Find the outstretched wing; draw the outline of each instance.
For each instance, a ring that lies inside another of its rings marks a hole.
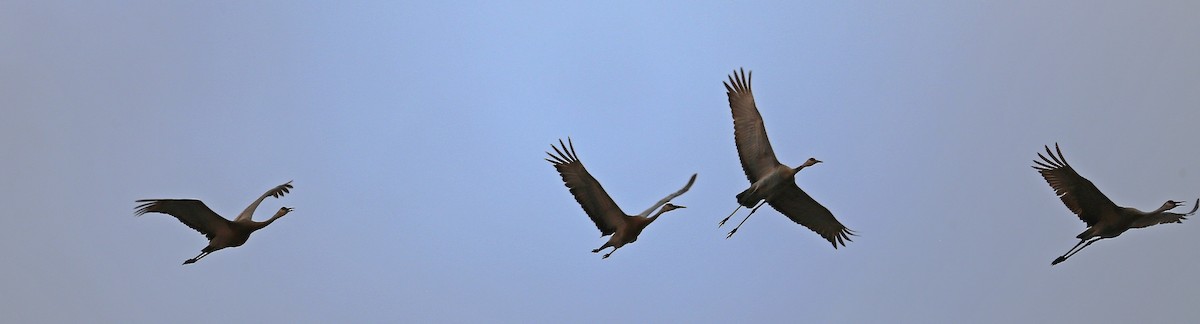
[[[740,75],[737,70],[729,76],[729,81],[723,83],[727,89],[727,94],[734,121],[735,134],[735,142],[743,169],[749,181],[753,183],[779,164],[768,139],[762,118],[755,104],[751,88],[750,77],[742,69]]]
[[[1192,210],[1186,213],[1182,213],[1164,212],[1154,215],[1142,217],[1137,219],[1131,224],[1131,228],[1141,228],[1159,224],[1172,223],[1181,223],[1188,216],[1195,214],[1200,207],[1200,199],[1198,199],[1194,205]]]
[[[830,242],[836,250],[839,244],[845,246],[845,241],[853,241],[848,237],[854,235],[852,231],[839,222],[830,211],[815,200],[793,183],[788,183],[780,185],[780,191],[766,201],[778,211],[797,223],[815,232]]]
[[[215,232],[221,228],[229,226],[230,222],[214,212],[201,201],[192,199],[144,199],[135,201],[141,204],[136,207],[135,216],[140,216],[146,213],[161,213],[173,216],[184,224],[206,236],[210,240],[215,236]]]
[[[688,191],[693,184],[698,174],[693,174],[690,178],[688,182],[684,187],[677,191],[665,197],[657,202],[649,208],[636,216],[644,217],[648,216],[655,210],[669,202],[673,199],[679,196]]]
[[[1118,206],[1107,197],[1091,182],[1077,173],[1066,161],[1057,143],[1056,145],[1057,156],[1045,145],[1046,155],[1038,154],[1042,161],[1034,160],[1034,167],[1054,190],[1056,194],[1068,208],[1090,227],[1097,223],[1101,219],[1102,215],[1116,213]]]
[[[256,209],[265,198],[270,197],[278,198],[283,196],[288,193],[294,187],[291,185],[292,181],[286,183],[275,187],[267,191],[251,204],[240,214],[235,219],[235,221],[250,221]]]
[[[563,143],[560,138],[561,151],[558,147],[552,146],[558,155],[547,153],[550,157],[547,161],[551,162],[560,174],[566,186],[587,214],[594,222],[603,235],[610,235],[616,231],[618,224],[624,222],[625,214],[606,192],[598,181],[590,175],[583,165],[578,159],[572,143],[568,150],[568,145]]]

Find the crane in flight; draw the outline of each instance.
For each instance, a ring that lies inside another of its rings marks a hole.
[[[1038,154],[1042,161],[1034,160],[1033,168],[1038,171],[1065,205],[1089,227],[1077,236],[1081,241],[1063,255],[1053,260],[1051,264],[1055,265],[1062,262],[1098,240],[1116,237],[1130,229],[1168,223],[1181,223],[1186,217],[1195,213],[1200,206],[1199,198],[1192,210],[1186,213],[1175,213],[1167,211],[1185,204],[1182,202],[1169,200],[1156,210],[1148,212],[1117,205],[1107,197],[1090,181],[1079,174],[1067,162],[1056,142],[1055,152],[1045,145],[1046,155]]]
[[[601,237],[611,235],[608,241],[592,252],[597,253],[609,247],[614,248],[601,258],[607,258],[618,249],[627,244],[635,242],[642,231],[663,213],[685,207],[668,203],[673,199],[689,190],[698,175],[693,174],[684,187],[660,200],[640,214],[628,215],[621,210],[606,192],[598,181],[592,177],[578,158],[572,143],[565,144],[559,139],[561,148],[551,145],[557,155],[546,152],[551,158],[545,159],[552,164],[561,176],[565,185],[597,227],[601,232]],[[648,217],[656,208],[658,212]]]
[[[782,164],[777,160],[767,136],[762,118],[755,104],[751,88],[750,76],[742,70],[733,72],[724,83],[733,117],[735,141],[742,167],[751,184],[749,188],[736,195],[739,206],[718,224],[720,228],[742,207],[753,208],[743,221],[727,234],[727,238],[731,237],[763,203],[767,203],[793,221],[815,232],[831,243],[835,249],[851,240],[849,236],[856,235],[836,219],[832,213],[796,185],[794,175],[804,168],[823,162],[812,157],[794,169]]]
[[[263,222],[252,221],[252,217],[256,209],[263,200],[268,197],[278,198],[284,196],[293,187],[290,181],[267,191],[251,204],[231,222],[214,212],[199,200],[191,199],[144,199],[135,201],[141,204],[136,207],[135,216],[140,216],[149,213],[161,213],[171,215],[187,226],[208,237],[209,243],[197,257],[186,260],[183,264],[191,264],[213,252],[228,247],[235,247],[243,245],[252,233],[269,225],[295,209],[283,206],[274,216]]]

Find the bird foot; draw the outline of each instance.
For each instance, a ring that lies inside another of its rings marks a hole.
[[[723,226],[730,218],[731,217],[728,217],[719,222],[718,227],[719,228]]]
[[[726,239],[730,238],[731,237],[736,233],[737,229],[735,227],[735,229],[728,233]]]
[[[183,262],[183,265],[191,264],[196,262],[198,260],[194,259],[188,259]]]
[[[602,256],[602,259],[606,259],[611,256],[612,252],[605,254]]]
[[[602,249],[595,249],[590,252],[594,253],[597,253]]]
[[[1066,260],[1067,259],[1061,256],[1057,258],[1051,263],[1052,266],[1060,263]]]

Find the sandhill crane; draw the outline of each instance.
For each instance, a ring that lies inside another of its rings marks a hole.
[[[232,221],[227,220],[214,212],[201,201],[192,199],[144,199],[135,201],[141,204],[136,207],[135,215],[140,216],[146,213],[161,213],[173,216],[189,227],[203,234],[209,239],[209,243],[197,257],[186,260],[183,264],[191,264],[213,252],[228,247],[237,247],[245,243],[253,232],[269,225],[276,220],[295,209],[283,207],[278,210],[274,216],[263,222],[252,221],[252,217],[259,204],[268,196],[278,198],[284,196],[293,187],[290,181],[267,191],[250,205]]]
[[[1118,206],[1101,192],[1094,184],[1079,174],[1068,164],[1056,142],[1057,157],[1048,146],[1044,146],[1048,157],[1038,153],[1042,161],[1034,160],[1035,165],[1031,166],[1038,171],[1068,208],[1087,224],[1088,228],[1077,236],[1081,241],[1061,256],[1052,261],[1052,266],[1060,263],[1089,245],[1101,239],[1116,237],[1132,228],[1141,228],[1164,223],[1181,223],[1186,217],[1195,213],[1200,206],[1200,199],[1198,199],[1193,209],[1185,214],[1166,212],[1184,203],[1168,199],[1160,208],[1150,212],[1145,212],[1132,208]]]
[[[795,184],[794,178],[796,173],[805,168],[823,162],[811,157],[804,163],[794,169],[782,164],[777,160],[767,136],[762,118],[755,104],[751,88],[750,78],[743,69],[740,74],[736,70],[729,77],[729,81],[724,83],[732,113],[735,131],[735,141],[742,167],[751,184],[749,188],[736,195],[739,206],[728,216],[719,223],[719,228],[727,221],[742,207],[754,207],[743,221],[729,233],[726,238],[731,237],[750,216],[765,202],[795,222],[815,232],[830,242],[835,249],[849,241],[853,232],[840,223],[828,209],[817,202]]]
[[[560,140],[561,149],[551,145],[558,155],[546,152],[550,157],[547,161],[551,162],[560,174],[566,186],[584,210],[604,236],[612,235],[608,241],[592,252],[597,253],[606,248],[614,248],[601,258],[607,258],[618,249],[627,244],[635,242],[643,230],[665,212],[685,207],[672,204],[669,201],[688,191],[698,175],[693,174],[685,186],[681,189],[665,197],[638,215],[627,215],[615,203],[596,179],[592,177],[578,158],[570,139],[566,145]],[[661,206],[662,208],[652,216],[646,216]]]

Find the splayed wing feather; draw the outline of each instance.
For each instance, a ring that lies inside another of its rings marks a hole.
[[[1046,145],[1046,155],[1038,154],[1042,161],[1034,160],[1035,166],[1033,166],[1043,177],[1068,208],[1090,227],[1094,225],[1100,220],[1102,215],[1110,213],[1116,213],[1118,206],[1107,197],[1091,182],[1077,173],[1066,161],[1058,145],[1056,144],[1057,155]]]
[[[727,89],[727,94],[734,121],[735,135],[735,141],[743,169],[749,181],[753,183],[780,164],[777,159],[770,144],[761,115],[756,107],[751,89],[750,77],[742,70],[740,75],[736,70],[724,84]]]
[[[161,213],[173,216],[187,226],[201,233],[211,240],[214,236],[219,227],[229,226],[230,222],[214,212],[201,201],[192,199],[145,199],[135,201],[141,204],[136,207],[135,215],[140,216],[146,213]]]
[[[566,186],[587,214],[594,222],[603,235],[610,235],[615,232],[618,224],[624,221],[625,214],[606,192],[598,181],[590,175],[584,166],[578,159],[571,143],[569,151],[566,145],[560,140],[561,150],[557,147],[552,146],[559,156],[550,155],[559,161],[551,161],[561,176]]]
[[[830,242],[835,249],[840,245],[845,246],[845,241],[853,241],[848,237],[855,234],[839,222],[829,210],[816,201],[793,183],[781,185],[781,191],[766,201],[778,211],[797,223],[815,232]]]

